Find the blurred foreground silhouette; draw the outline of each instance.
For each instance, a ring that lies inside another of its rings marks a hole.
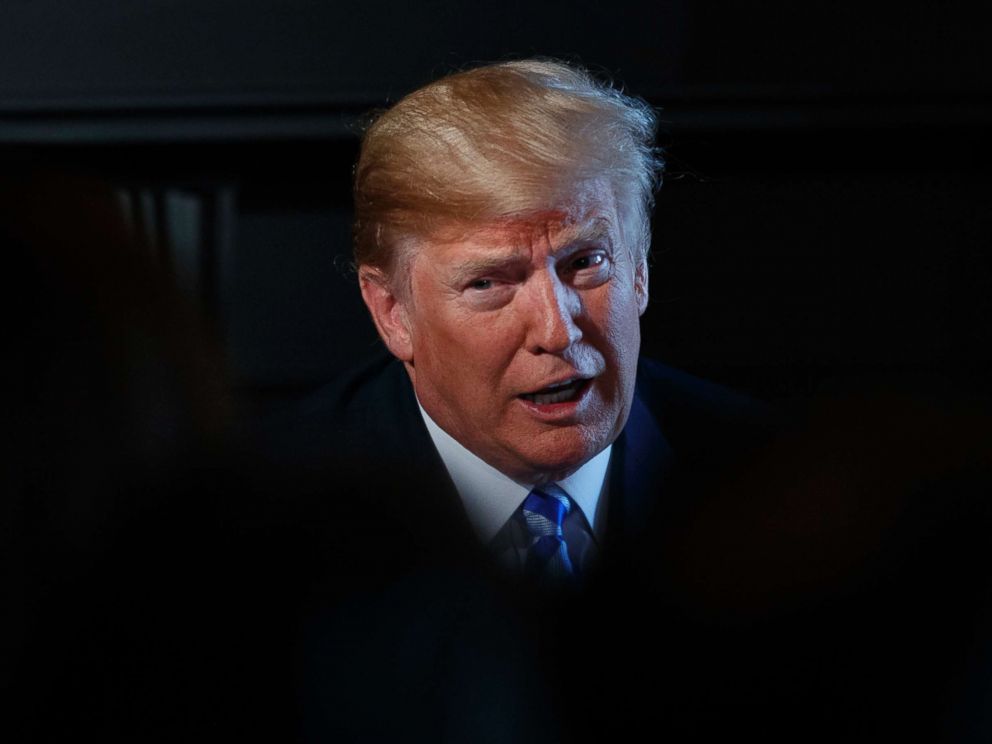
[[[544,601],[496,584],[484,569],[465,563],[447,565],[435,537],[379,512],[364,483],[349,483],[345,463],[326,462],[319,473],[257,464],[268,453],[243,454],[238,407],[226,382],[220,353],[196,316],[126,230],[109,186],[84,177],[29,172],[6,175],[0,185],[0,239],[6,260],[3,330],[9,353],[4,369],[2,584],[6,601],[0,646],[6,740],[59,741],[85,733],[112,741],[171,741],[203,736],[273,741],[320,740],[345,732],[344,740],[485,741],[644,739],[710,742],[746,732],[772,740],[830,741],[884,737],[969,742],[992,737],[990,422],[988,402],[947,394],[855,390],[815,402],[769,447],[719,478],[701,461],[665,494],[649,537],[614,578],[567,602]]]
[[[174,741],[195,731],[234,736],[240,731],[264,732],[256,721],[279,703],[268,694],[263,709],[251,707],[267,651],[248,660],[242,635],[254,627],[240,582],[246,568],[232,509],[239,479],[226,444],[234,409],[224,378],[221,358],[196,317],[126,229],[111,187],[96,180],[67,174],[27,171],[5,174],[0,186],[0,240],[6,267],[3,333],[8,353],[4,371],[2,576],[5,599],[1,675],[7,741],[57,741],[88,734],[110,741]]]

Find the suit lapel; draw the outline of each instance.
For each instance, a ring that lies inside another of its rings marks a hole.
[[[463,504],[432,441],[421,416],[409,378],[400,364],[394,362],[382,377],[367,414],[386,425],[376,428],[384,439],[376,443],[377,449],[395,455],[390,460],[396,467],[395,477],[403,480],[398,489],[406,494],[402,503],[397,505],[416,533],[421,530],[431,535],[474,536]],[[642,393],[639,389],[635,394],[625,428],[615,444],[610,470],[606,549],[611,553],[622,552],[626,543],[638,537],[655,507],[664,496],[663,489],[670,475],[674,458],[673,449],[648,406]]]
[[[663,434],[657,421],[647,407],[641,395],[635,394],[627,423],[614,448],[614,457],[610,472],[607,532],[607,546],[621,543],[637,537],[647,522],[653,509],[663,495],[662,490],[672,467],[674,454],[671,446]]]
[[[470,538],[474,535],[462,502],[424,423],[409,376],[400,364],[394,362],[387,372],[383,393],[378,399],[379,410],[376,415],[387,424],[381,428],[385,438],[378,446],[395,454],[396,472],[383,475],[396,483],[396,492],[403,494],[402,501],[396,505],[403,515],[413,534],[428,536],[448,549],[467,549],[470,543],[461,538]]]

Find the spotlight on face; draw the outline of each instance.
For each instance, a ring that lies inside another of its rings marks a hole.
[[[569,475],[616,439],[627,420],[633,395],[640,340],[639,317],[647,305],[647,267],[639,252],[629,246],[614,193],[604,178],[583,184],[553,208],[524,216],[469,224],[451,235],[419,240],[405,263],[407,282],[374,281],[366,274],[362,282],[363,295],[390,350],[407,365],[420,404],[441,427],[484,461],[522,483],[551,482]]]

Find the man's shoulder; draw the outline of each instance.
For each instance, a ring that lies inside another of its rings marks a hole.
[[[773,416],[771,407],[759,400],[720,384],[707,380],[648,357],[639,359],[637,381],[637,394],[653,409],[676,413],[684,410],[721,419],[765,419]]]
[[[779,418],[773,408],[764,402],[720,384],[704,379],[650,358],[642,358],[639,363],[637,380],[636,397],[655,420],[677,455],[728,453],[761,445],[773,436],[779,425]]]
[[[304,464],[310,460],[326,458],[329,454],[339,459],[371,452],[387,452],[421,433],[422,424],[408,375],[400,362],[384,351],[375,351],[346,371],[311,389],[268,404],[254,421],[255,439],[264,450],[280,461]]]
[[[270,404],[254,425],[265,450],[286,461],[302,461],[332,453],[342,457],[409,449],[411,444],[427,436],[408,374],[401,363],[384,350],[376,350],[341,374],[312,389]],[[776,428],[776,418],[771,408],[760,401],[651,358],[641,357],[638,366],[635,404],[649,412],[678,454],[700,448],[715,449],[719,443],[728,446],[768,435]]]
[[[610,520],[617,526],[625,541],[651,532],[645,527],[656,520],[669,521],[673,514],[691,504],[700,490],[755,455],[773,438],[776,428],[775,416],[765,404],[730,389],[649,358],[639,360],[636,390],[629,417],[615,453],[611,484],[622,498],[611,500]]]

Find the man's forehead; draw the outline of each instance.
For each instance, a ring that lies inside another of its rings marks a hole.
[[[581,220],[571,215],[555,211],[548,211],[520,217],[504,218],[483,223],[466,224],[463,233],[449,242],[453,244],[476,244],[506,247],[514,246],[525,247],[545,241],[556,247],[561,244],[594,237],[604,237],[609,234],[613,221],[609,215],[587,215]]]
[[[549,242],[553,248],[576,241],[607,238],[617,229],[618,218],[612,198],[576,198],[553,207],[486,220],[466,221],[451,225],[426,242],[446,247],[469,245],[500,247],[527,247],[539,242]]]

